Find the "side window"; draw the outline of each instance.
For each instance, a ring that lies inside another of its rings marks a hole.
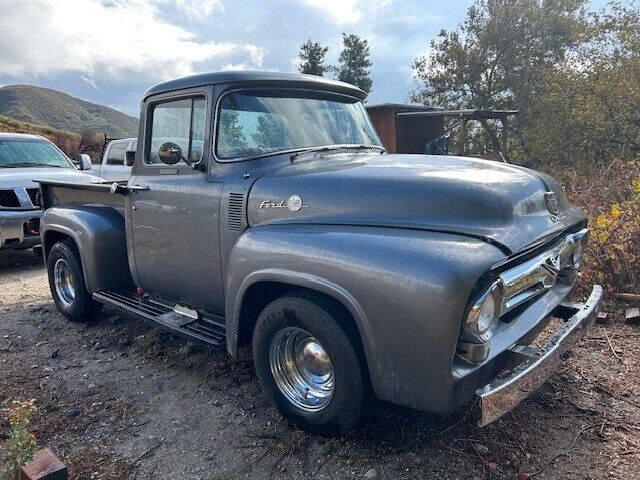
[[[153,108],[150,141],[150,146],[144,162],[150,164],[157,164],[161,163],[158,153],[159,148],[166,142],[177,144],[180,148],[184,157],[194,164],[202,160],[204,144],[206,108],[206,102],[204,96],[185,99],[175,100],[157,104]]]
[[[110,145],[107,157],[107,165],[123,165],[125,156],[126,148],[127,144],[123,142],[115,142]]]

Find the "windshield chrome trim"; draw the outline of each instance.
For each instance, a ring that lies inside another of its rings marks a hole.
[[[211,153],[213,158],[216,162],[226,164],[246,161],[282,155],[289,155],[311,149],[336,146],[335,144],[321,145],[310,147],[304,147],[245,156],[244,157],[222,158],[218,157],[217,151],[220,104],[225,97],[231,94],[243,91],[268,90],[292,90],[304,92],[310,92],[325,93],[331,96],[348,98],[357,100],[353,103],[360,103],[364,106],[363,100],[354,96],[336,92],[319,89],[303,88],[288,86],[244,86],[242,87],[232,87],[227,90],[223,90],[217,97],[213,118]],[[381,145],[374,146],[384,149],[378,133],[371,122],[372,129]],[[353,146],[361,144],[353,144]]]

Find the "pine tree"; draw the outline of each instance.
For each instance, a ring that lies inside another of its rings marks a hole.
[[[342,81],[356,85],[368,94],[371,90],[372,84],[369,68],[372,64],[369,58],[369,50],[368,41],[359,37],[354,34],[348,34],[343,33],[343,41],[344,47],[340,55],[339,60],[338,79]]]
[[[324,64],[325,56],[328,50],[328,47],[323,47],[319,42],[312,42],[309,38],[301,47],[299,54],[300,63],[299,68],[300,73],[322,76],[331,68]]]

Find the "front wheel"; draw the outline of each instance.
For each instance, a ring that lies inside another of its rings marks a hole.
[[[340,435],[351,428],[363,417],[370,397],[368,379],[361,354],[356,347],[355,332],[349,331],[349,320],[341,310],[322,297],[304,293],[283,296],[269,304],[262,312],[257,321],[253,336],[253,357],[258,378],[263,388],[282,415],[300,428],[310,432],[325,435]]]
[[[94,301],[86,288],[79,254],[74,242],[69,239],[53,245],[47,259],[48,280],[54,301],[58,309],[70,320],[76,322],[86,322],[96,319],[103,305]]]

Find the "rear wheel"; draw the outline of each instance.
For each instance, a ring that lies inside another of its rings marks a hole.
[[[74,242],[69,239],[54,244],[49,253],[47,260],[48,277],[51,292],[57,307],[69,320],[77,322],[86,322],[94,320],[100,312],[102,305],[92,299],[91,294],[86,290],[80,257]]]
[[[284,296],[268,305],[259,316],[253,335],[253,354],[256,371],[262,387],[283,416],[302,429],[315,433],[330,435],[342,434],[350,429],[362,418],[368,404],[369,393],[368,380],[362,357],[357,348],[353,335],[347,327],[350,321],[341,310],[321,296],[301,292]]]

